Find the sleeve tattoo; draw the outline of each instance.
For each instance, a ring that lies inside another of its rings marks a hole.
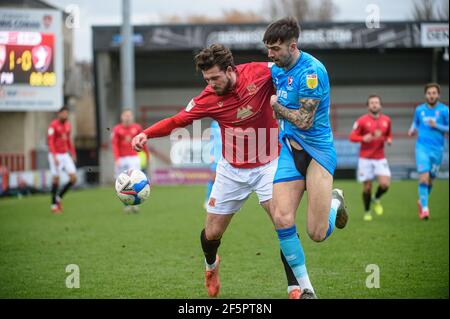
[[[315,113],[320,102],[320,100],[308,98],[302,98],[299,100],[302,106],[298,109],[290,109],[285,107],[278,103],[274,103],[273,107],[275,111],[278,116],[287,120],[292,123],[299,128],[303,130],[309,129],[313,124]]]

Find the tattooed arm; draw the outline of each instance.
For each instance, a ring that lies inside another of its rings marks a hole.
[[[303,130],[307,130],[312,126],[317,108],[321,100],[316,99],[306,98],[302,98],[299,100],[302,106],[301,108],[297,109],[290,109],[285,107],[278,103],[277,95],[273,95],[270,101],[271,105],[278,116],[287,120],[292,123],[299,128]]]

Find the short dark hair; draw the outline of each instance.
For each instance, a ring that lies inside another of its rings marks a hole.
[[[424,90],[425,95],[426,93],[427,92],[429,88],[435,87],[437,90],[439,95],[440,93],[440,85],[437,83],[436,83],[432,82],[434,83],[429,83],[425,85]]]
[[[194,59],[196,66],[197,71],[201,70],[204,71],[208,70],[216,65],[218,66],[220,70],[225,71],[230,66],[235,69],[234,59],[232,53],[228,48],[221,44],[212,44],[209,48],[205,48],[196,55]]]
[[[368,96],[366,103],[367,107],[369,104],[369,100],[373,98],[378,98],[380,102],[381,106],[383,104],[382,101],[381,97],[379,95],[375,94],[372,94]]]
[[[293,39],[296,41],[298,40],[300,33],[300,28],[297,20],[293,17],[286,17],[276,21],[270,24],[266,30],[263,37],[263,42],[269,44],[273,44],[279,41],[283,42],[289,41]]]
[[[69,113],[69,108],[65,105],[61,107],[58,111],[58,113],[60,113],[64,111],[68,111]]]

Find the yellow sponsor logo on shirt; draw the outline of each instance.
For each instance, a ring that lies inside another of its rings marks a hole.
[[[306,75],[306,82],[307,86],[309,89],[313,89],[317,87],[318,85],[318,79],[317,74],[310,74]]]

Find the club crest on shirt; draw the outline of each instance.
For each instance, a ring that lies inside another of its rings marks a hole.
[[[254,95],[257,91],[257,86],[253,83],[250,84],[246,87],[249,93],[249,95]]]
[[[224,104],[223,101],[220,101],[217,103],[218,107],[221,107],[219,108],[223,107]]]
[[[306,77],[306,82],[307,86],[309,89],[313,89],[317,87],[318,85],[318,79],[317,74],[307,74]]]
[[[245,107],[238,108],[237,114],[237,118],[241,120],[245,119],[252,115],[254,112],[252,110],[252,106],[248,105]]]

